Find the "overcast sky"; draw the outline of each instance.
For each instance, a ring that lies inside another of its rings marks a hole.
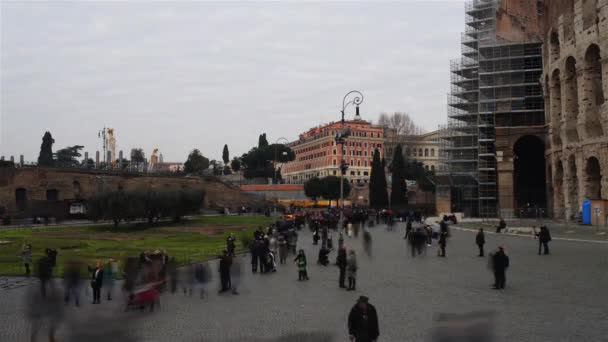
[[[322,123],[338,120],[342,97],[351,89],[361,90],[365,96],[361,109],[362,118],[375,121],[380,112],[406,111],[429,132],[446,120],[446,96],[449,86],[449,59],[458,58],[460,35],[464,25],[463,1],[405,1],[398,2],[328,3],[176,2],[61,2],[57,3],[1,2],[1,24],[0,155],[24,155],[28,161],[36,161],[44,131],[50,130],[55,140],[54,150],[75,144],[84,145],[91,155],[102,147],[96,133],[105,126],[115,128],[118,150],[130,151],[132,147],[142,147],[148,157],[153,148],[159,148],[166,161],[184,161],[191,149],[198,148],[211,159],[221,159],[221,149],[227,142],[232,156],[241,154],[257,143],[258,134],[266,132],[271,143],[281,136],[294,141],[300,132]]]

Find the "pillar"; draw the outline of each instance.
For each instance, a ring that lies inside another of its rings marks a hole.
[[[14,162],[14,156],[10,156],[10,160],[13,164]]]
[[[23,167],[24,165],[24,155],[20,155],[20,166]]]
[[[100,152],[98,151],[96,151],[95,168],[99,168],[100,164]]]
[[[88,152],[85,152],[84,155],[84,164],[87,165],[88,165],[88,161],[89,157]]]

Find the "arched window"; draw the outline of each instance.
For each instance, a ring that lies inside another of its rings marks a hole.
[[[15,190],[15,196],[16,206],[19,211],[25,210],[25,209],[27,205],[27,193],[26,189],[22,188],[19,188]]]
[[[434,149],[431,149],[431,155],[430,153],[431,157],[433,157],[435,156],[435,152]]]
[[[427,157],[429,156],[429,152],[427,148],[425,148],[424,152],[424,156]]]
[[[586,124],[586,131],[589,137],[597,137],[602,135],[601,116],[601,112],[600,107],[604,102],[602,70],[600,51],[598,45],[592,44],[587,50],[585,57],[585,65],[586,69],[584,79],[586,84],[584,88],[586,92],[586,97],[588,102],[588,108],[584,111],[587,117],[585,118]]]
[[[58,201],[59,199],[59,195],[58,190],[54,189],[49,189],[47,190],[46,191],[46,197],[47,201]]]
[[[421,158],[423,156],[423,152],[421,147],[418,151],[418,154]]]
[[[431,165],[431,171],[435,172],[433,171],[435,171],[435,166],[433,165]]]
[[[552,31],[550,35],[550,48],[551,60],[554,61],[558,60],[560,55],[560,44],[558,32]]]

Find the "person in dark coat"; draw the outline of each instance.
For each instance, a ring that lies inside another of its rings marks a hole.
[[[504,289],[506,281],[506,270],[509,266],[509,260],[508,256],[504,253],[504,249],[501,245],[498,250],[492,257],[492,266],[494,274],[495,280],[494,289]]]
[[[227,239],[227,246],[228,254],[233,257],[235,256],[235,252],[236,244],[235,245],[236,240],[235,237],[233,233],[231,233]]]
[[[379,335],[379,329],[377,312],[374,306],[368,303],[368,298],[364,296],[360,296],[357,302],[350,311],[348,318],[348,328],[350,341],[359,342],[373,342],[377,340]]]
[[[253,273],[257,273],[258,267],[258,255],[260,248],[260,244],[261,244],[259,240],[255,240],[251,242],[250,247],[251,262],[252,266],[252,271]]]
[[[501,231],[507,227],[506,223],[502,217],[501,217],[499,221],[499,223],[497,227],[496,228],[496,233],[501,233]]]
[[[339,268],[339,287],[342,288],[346,288],[345,283],[345,276],[347,264],[347,253],[345,248],[344,247],[340,247],[337,254],[336,260],[336,264]]]
[[[52,268],[50,260],[46,255],[37,260],[37,267],[36,272],[39,279],[41,294],[43,298],[46,296],[47,287],[52,277]]]
[[[406,224],[406,230],[404,238],[405,239],[407,240],[412,231],[412,222],[410,218],[408,216]]]
[[[224,250],[219,262],[219,269],[221,285],[221,289],[220,292],[224,292],[229,290],[231,288],[230,269],[232,265],[232,257],[229,255],[227,250]]]
[[[329,257],[330,250],[324,246],[322,246],[319,250],[317,263],[321,265],[326,266],[329,264]]]
[[[446,249],[448,233],[446,232],[441,232],[439,238],[439,242],[438,242],[440,249],[439,257],[446,257]]]
[[[485,233],[484,235],[484,233],[483,228],[480,228],[479,231],[476,236],[476,243],[479,249],[479,257],[483,257],[484,255]]]
[[[544,249],[543,254],[548,255],[546,254],[550,254],[548,244],[551,240],[551,236],[549,231],[547,227],[545,226],[541,226],[540,228],[540,232],[536,234],[535,234],[538,238],[539,242],[538,253],[538,255],[541,255],[541,249]]]
[[[103,266],[101,263],[97,263],[96,267],[92,268],[93,267],[87,267],[92,276],[91,281],[91,285],[93,292],[93,304],[100,304],[101,289],[103,282]]]

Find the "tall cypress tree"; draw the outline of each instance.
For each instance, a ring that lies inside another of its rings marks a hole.
[[[227,165],[230,163],[229,152],[227,144],[225,144],[223,148],[222,157],[224,164]]]
[[[380,157],[380,153],[378,149],[374,150],[373,158],[370,178],[369,189],[369,201],[370,207],[377,209],[386,208],[388,205],[388,197],[386,177],[385,174]]]
[[[391,188],[390,203],[392,208],[402,208],[407,202],[407,197],[406,195],[407,189],[405,173],[405,163],[403,157],[402,148],[400,144],[398,144],[395,149],[391,168],[392,170],[392,181]]]
[[[46,131],[42,139],[42,142],[38,159],[38,166],[52,166],[54,161],[53,158],[52,146],[55,141],[52,137],[50,132]]]

